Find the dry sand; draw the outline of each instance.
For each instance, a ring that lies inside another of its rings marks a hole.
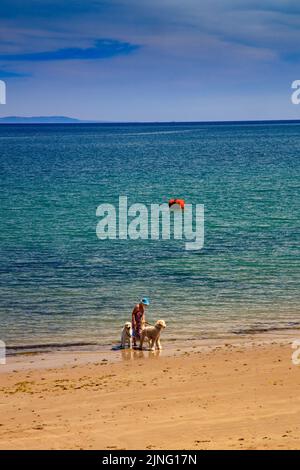
[[[112,353],[106,355],[107,361],[102,355],[81,353],[66,355],[61,363],[55,361],[51,355],[25,356],[21,358],[11,358],[6,366],[0,366],[0,449],[300,449],[300,367],[291,363],[291,342],[273,342],[258,344],[229,344],[204,348],[195,347],[185,351],[178,348],[163,353],[123,352],[113,352],[118,361],[111,361]]]

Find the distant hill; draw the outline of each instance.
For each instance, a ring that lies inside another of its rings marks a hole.
[[[94,120],[82,120],[65,116],[7,116],[5,117],[0,117],[0,125],[3,124],[57,124],[98,124],[121,125],[147,125],[151,126],[156,125],[187,125],[238,125],[279,124],[300,124],[300,120],[263,120],[241,121],[167,121],[135,121],[116,121]]]
[[[0,124],[2,123],[7,124],[11,123],[12,124],[20,124],[33,123],[35,124],[40,123],[44,123],[48,124],[53,123],[76,123],[89,122],[87,121],[82,121],[78,119],[62,116],[36,116],[28,117],[10,116],[6,116],[8,117],[4,117],[0,118]]]

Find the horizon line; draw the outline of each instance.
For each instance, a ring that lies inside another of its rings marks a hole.
[[[112,121],[83,119],[65,116],[59,116],[52,115],[48,116],[6,116],[0,117],[0,124],[39,124],[43,125],[56,124],[63,124],[67,125],[74,124],[97,124],[101,125],[110,124],[238,124],[242,123],[246,124],[267,123],[300,123],[300,119],[261,119],[239,120],[211,120],[205,121],[203,120],[199,121],[195,120],[189,121],[178,121],[174,120],[158,121]],[[18,122],[16,121],[21,120],[27,121],[37,119],[49,119],[49,122]],[[51,119],[61,119],[63,122],[50,122]],[[13,120],[14,118],[16,122],[4,122],[6,120]]]

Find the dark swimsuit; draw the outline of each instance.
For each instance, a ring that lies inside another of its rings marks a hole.
[[[133,337],[137,339],[141,339],[140,338],[142,327],[142,320],[144,313],[139,310],[134,314],[135,323],[136,325],[135,329],[133,326]]]

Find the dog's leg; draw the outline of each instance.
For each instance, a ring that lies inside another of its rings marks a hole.
[[[139,348],[142,349],[143,347],[144,340],[145,336],[144,331],[142,330],[140,338],[140,343]]]
[[[162,348],[160,340],[160,338],[158,338],[156,344],[158,350],[161,350]]]

